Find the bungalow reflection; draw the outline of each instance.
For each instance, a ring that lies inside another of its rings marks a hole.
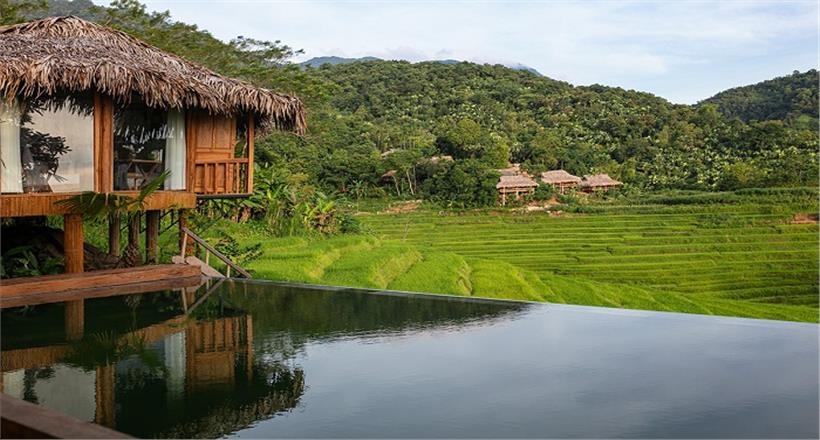
[[[419,302],[419,296],[380,294],[352,289],[326,289],[216,280],[196,289],[84,300],[78,313],[65,313],[61,303],[2,310],[2,392],[138,437],[207,438],[229,436],[260,421],[278,416],[297,408],[308,386],[301,364],[307,346],[339,340],[402,337],[416,333],[459,331],[474,326],[488,326],[528,309],[528,304],[460,300],[444,297]]]
[[[126,296],[86,302],[85,331],[80,340],[65,332],[60,339],[54,316],[59,305],[39,306],[32,311],[24,309],[3,311],[3,325],[16,325],[16,332],[4,331],[2,358],[2,391],[7,394],[140,437],[219,437],[296,407],[305,388],[304,371],[288,364],[287,357],[253,361],[253,319],[249,314],[228,306],[221,297],[202,298],[195,308],[187,306],[196,299],[191,292]],[[37,340],[26,337],[25,328],[37,328]],[[107,313],[93,313],[103,307]],[[189,313],[178,314],[185,307]],[[64,329],[75,327],[66,323]]]

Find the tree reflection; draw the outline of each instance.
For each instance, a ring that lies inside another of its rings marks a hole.
[[[65,136],[47,132],[49,125],[38,123],[34,118],[55,121],[65,126],[65,130],[70,130],[72,124],[77,124],[77,118],[89,118],[93,113],[93,100],[89,94],[57,94],[37,97],[23,101],[20,120],[21,125],[20,132],[21,158],[23,186],[25,192],[53,192],[50,181],[65,182],[66,178],[58,174],[61,158],[72,151]]]

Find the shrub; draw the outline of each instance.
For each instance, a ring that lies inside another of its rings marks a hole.
[[[554,195],[554,190],[552,185],[542,183],[538,185],[538,186],[530,197],[531,200],[539,201],[543,201],[550,200]]]
[[[339,218],[339,232],[344,233],[354,234],[363,232],[363,228],[361,223],[359,219],[349,213],[343,213]]]

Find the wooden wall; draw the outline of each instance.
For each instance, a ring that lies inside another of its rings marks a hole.
[[[199,184],[199,192],[210,195],[248,193],[253,178],[248,159],[234,159],[237,119],[211,115],[205,112],[190,110],[186,121],[187,163],[187,191],[157,191],[148,201],[147,210],[156,210],[180,208],[194,208],[196,204],[195,184]],[[114,104],[110,98],[96,93],[94,116],[94,148],[95,192],[113,192],[113,171],[114,141],[113,125]],[[67,214],[67,210],[55,203],[78,193],[31,193],[27,194],[0,194],[0,217],[17,217]],[[121,192],[117,194],[137,194],[134,192]]]
[[[237,142],[237,118],[232,118],[210,114],[200,111],[190,111],[186,123],[188,128],[186,132],[189,162],[187,187],[198,194],[214,197],[225,195],[248,194],[252,191],[253,172],[252,167],[253,144],[254,128],[252,118],[248,118],[248,125],[246,158],[235,158],[235,150]]]

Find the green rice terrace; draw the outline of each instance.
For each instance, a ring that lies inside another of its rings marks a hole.
[[[234,237],[242,248],[261,242],[258,255],[244,264],[259,278],[346,286],[627,308],[802,321],[818,321],[818,237],[816,189],[749,190],[732,193],[678,193],[551,207],[551,212],[514,210],[441,211],[422,208],[407,213],[363,212],[358,215],[368,234],[315,238],[300,237],[270,238],[241,225],[224,224],[211,231],[213,238],[225,233]]]

